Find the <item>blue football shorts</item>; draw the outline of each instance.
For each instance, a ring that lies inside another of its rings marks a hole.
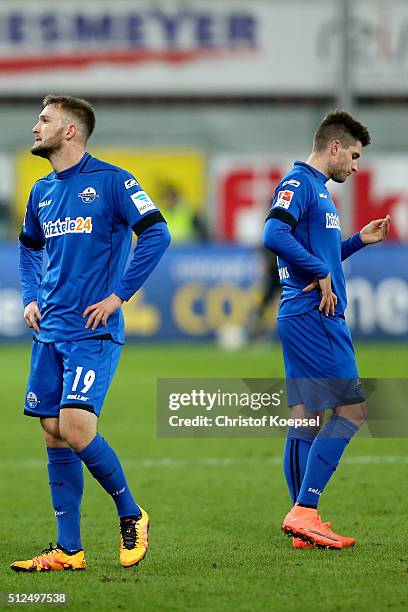
[[[104,400],[120,358],[122,345],[106,339],[88,339],[74,342],[67,341],[51,343],[45,343],[38,341],[33,341],[30,373],[26,391],[24,414],[37,417],[58,417],[61,408],[81,408],[99,416]]]
[[[364,401],[364,395],[358,372],[350,331],[343,316],[325,316],[317,308],[307,313],[278,319],[278,330],[281,338],[287,383],[288,405],[304,404],[308,412],[337,408],[337,406],[356,404]]]

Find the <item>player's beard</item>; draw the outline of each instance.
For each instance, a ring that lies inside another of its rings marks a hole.
[[[334,167],[330,169],[330,177],[334,182],[339,183],[344,183],[347,179],[349,175],[347,170],[341,167]]]
[[[344,183],[347,179],[347,174],[345,175],[344,173],[334,172],[336,173],[332,173],[330,177],[334,182],[339,183]]]
[[[39,141],[38,143],[33,145],[31,149],[31,153],[36,156],[43,157],[41,158],[50,159],[51,154],[58,152],[62,146],[61,139],[57,136],[53,137],[55,138],[50,139],[46,142]]]

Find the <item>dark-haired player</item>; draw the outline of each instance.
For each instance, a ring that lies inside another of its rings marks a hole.
[[[366,410],[350,334],[344,316],[347,303],[345,281],[341,262],[365,246],[384,240],[389,230],[390,217],[375,220],[346,240],[341,239],[340,217],[325,184],[330,179],[342,184],[357,169],[362,149],[371,142],[369,130],[345,111],[335,110],[327,115],[315,133],[312,153],[306,162],[297,161],[288,175],[283,178],[277,187],[264,231],[264,246],[278,254],[280,278],[283,289],[278,316],[278,327],[281,339],[287,380],[288,402],[294,417],[305,418],[321,415],[323,410],[332,409],[333,415],[320,430],[312,427],[289,428],[284,457],[284,470],[293,506],[283,521],[282,530],[293,537],[293,547],[318,546],[338,549],[355,544],[354,538],[341,536],[330,529],[330,523],[323,523],[317,512],[318,502],[348,443],[366,420]]]
[[[83,491],[82,462],[115,502],[120,520],[120,562],[123,567],[135,565],[144,558],[147,550],[148,515],[135,501],[128,485],[118,456],[97,430],[98,417],[118,363],[124,339],[124,324],[120,306],[138,290],[155,267],[169,244],[170,236],[164,218],[134,177],[126,171],[92,157],[84,148],[95,126],[95,111],[87,101],[67,96],[46,96],[37,124],[33,127],[34,141],[31,153],[49,160],[54,171],[35,183],[30,194],[20,239],[20,268],[25,320],[34,331],[30,373],[26,393],[24,414],[40,418],[47,448],[49,481],[58,530],[57,544],[29,560],[13,562],[12,570],[33,572],[84,569],[86,565],[80,534],[80,508]],[[131,245],[132,229],[139,238],[129,268],[125,271]],[[42,279],[42,263],[44,246],[48,257],[47,273]]]

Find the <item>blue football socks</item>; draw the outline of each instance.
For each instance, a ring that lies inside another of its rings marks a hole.
[[[49,481],[52,501],[57,522],[58,544],[68,552],[73,552],[82,549],[80,533],[80,508],[84,487],[82,462],[70,448],[63,447],[59,448],[47,448]]]
[[[95,438],[81,451],[76,454],[86,465],[91,474],[112,497],[117,507],[119,518],[132,517],[136,518],[140,516],[141,512],[135,501],[129,488],[120,462],[118,457],[114,451],[100,434],[96,434]]]
[[[306,427],[289,427],[288,430],[284,454],[284,461],[283,461],[285,477],[293,505],[294,505],[298,497],[305,472],[308,456],[316,435],[316,430]]]
[[[337,467],[340,459],[347,445],[353,436],[360,428],[351,421],[341,416],[334,415],[321,430],[315,439],[311,447],[308,458],[305,472],[297,500],[301,506],[316,508],[321,494]]]

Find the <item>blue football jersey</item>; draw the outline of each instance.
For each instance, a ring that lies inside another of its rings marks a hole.
[[[290,225],[293,237],[307,252],[321,260],[331,270],[332,288],[338,299],[335,313],[342,315],[346,309],[347,301],[344,272],[342,266],[342,243],[339,213],[326,187],[327,177],[322,173],[305,162],[297,161],[291,170],[280,182],[276,188],[268,218],[276,218]],[[315,279],[303,270],[278,257],[279,275],[283,290],[278,314],[279,318],[305,313],[319,305],[321,298],[318,288],[307,294],[302,290]]]
[[[40,250],[45,245],[48,260],[46,272],[36,296],[42,316],[39,334],[34,331],[34,337],[43,342],[72,341],[109,334],[115,342],[124,343],[124,323],[121,308],[108,317],[106,328],[100,326],[95,330],[85,328],[86,319],[82,316],[87,306],[100,301],[120,288],[131,246],[132,228],[137,235],[157,221],[164,220],[156,206],[144,191],[135,177],[125,170],[94,158],[86,152],[79,163],[59,173],[52,172],[35,183],[30,195],[20,239],[21,243],[29,248]]]

